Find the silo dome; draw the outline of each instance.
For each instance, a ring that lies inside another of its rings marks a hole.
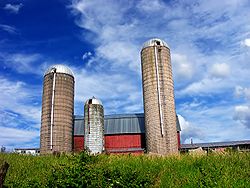
[[[48,68],[44,75],[44,76],[48,74],[53,72],[53,71],[55,68],[57,73],[62,73],[70,75],[73,77],[74,77],[74,75],[71,69],[68,67],[64,65],[58,64],[54,65],[53,65]]]
[[[97,104],[102,105],[102,102],[101,101],[97,99],[93,96],[92,98],[87,100],[85,103],[85,105],[88,104]]]
[[[169,48],[168,44],[164,41],[158,38],[153,38],[149,40],[144,43],[142,49],[147,48],[145,47],[156,46],[156,45],[159,46],[164,46],[168,48]]]

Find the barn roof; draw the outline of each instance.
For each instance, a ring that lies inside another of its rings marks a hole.
[[[120,134],[145,133],[145,129],[144,114],[142,113],[139,113],[135,114],[125,114],[105,115],[104,118],[104,134],[108,135],[109,134]],[[82,116],[74,116],[74,135],[84,135],[84,117]],[[177,118],[176,128],[177,126],[177,131],[180,131],[180,125],[178,120]]]
[[[242,141],[235,141],[219,142],[202,143],[185,144],[182,144],[181,147],[183,149],[195,149],[200,147],[203,148],[209,148],[226,147],[230,147],[242,145],[250,145],[250,140],[244,140]]]

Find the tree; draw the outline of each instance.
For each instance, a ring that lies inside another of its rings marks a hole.
[[[2,146],[1,149],[1,153],[4,153],[6,151],[6,147]]]

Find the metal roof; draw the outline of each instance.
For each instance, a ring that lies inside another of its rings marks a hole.
[[[44,76],[48,74],[53,72],[55,68],[56,70],[57,73],[62,73],[70,75],[73,77],[74,77],[74,75],[71,69],[68,67],[64,65],[58,64],[54,65],[53,65],[48,68],[44,75]]]
[[[84,135],[84,121],[83,116],[82,118],[76,119],[74,119],[74,133],[72,134],[77,135]]]
[[[14,148],[14,150],[40,150],[40,148]]]
[[[164,46],[168,48],[169,48],[168,44],[164,41],[158,38],[153,38],[149,40],[144,43],[142,49],[143,49],[150,46]]]
[[[130,116],[124,116],[120,115],[120,117],[118,116],[106,116],[104,122],[104,133],[107,134],[114,134],[133,133],[145,133],[144,118],[145,117],[137,116],[134,114]]]
[[[97,104],[102,105],[102,102],[98,99],[97,99],[93,96],[92,98],[87,100],[85,103],[85,105],[88,104]]]
[[[241,141],[233,141],[223,142],[219,142],[203,143],[187,144],[182,144],[181,147],[183,149],[195,149],[200,147],[205,148],[209,148],[226,147],[231,147],[241,145],[250,145],[250,140],[245,140]]]
[[[141,133],[145,133],[145,128],[144,115],[143,113],[139,113],[137,114],[125,114],[105,115],[104,118],[104,134],[124,134]],[[74,135],[84,135],[84,117],[82,116],[74,116]],[[176,122],[177,131],[180,131],[180,125],[177,117],[177,124]]]

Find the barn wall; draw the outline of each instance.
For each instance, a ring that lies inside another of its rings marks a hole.
[[[84,150],[84,136],[74,136],[74,145],[73,149],[75,152],[79,152],[83,150]]]
[[[105,148],[107,151],[111,150],[115,151],[116,150],[118,151],[114,153],[125,153],[123,152],[118,152],[119,149],[125,151],[126,149],[139,148],[145,149],[145,134],[115,134],[113,135],[106,135],[104,136],[105,142]],[[75,134],[74,139],[74,147],[73,147],[75,152],[79,152],[83,150],[84,150],[84,136],[76,136]],[[178,148],[182,147],[181,146],[180,139],[180,133],[178,130],[177,134],[178,142]],[[129,152],[136,153],[141,153],[144,151],[140,151],[135,150]]]
[[[117,150],[115,151],[122,150],[127,149],[127,150],[135,148],[139,149],[140,148],[145,148],[145,135],[143,134],[117,134],[113,135],[106,135],[104,136],[105,142],[105,150],[109,151],[110,150]],[[77,152],[84,150],[84,136],[74,136],[74,151]],[[134,153],[139,152],[136,150],[132,152]]]
[[[180,134],[179,130],[178,132],[177,130],[177,134],[178,144],[178,149],[182,148],[181,147]]]
[[[105,142],[105,148],[108,152],[109,151],[116,153],[125,153],[123,152],[127,149],[140,148],[145,149],[145,134],[116,134],[112,135],[106,135],[104,136]],[[79,152],[83,150],[84,150],[84,136],[76,136],[75,134],[74,139],[74,146],[73,148],[75,152]],[[181,146],[180,139],[180,133],[178,130],[177,134],[178,142],[178,148],[182,147]],[[138,150],[131,151],[130,149],[130,152],[135,153],[141,153],[144,151],[136,151]],[[125,150],[122,152],[118,152],[118,150]]]
[[[113,135],[105,135],[105,149],[108,150],[122,149],[137,148],[145,148],[145,134],[117,134]]]

